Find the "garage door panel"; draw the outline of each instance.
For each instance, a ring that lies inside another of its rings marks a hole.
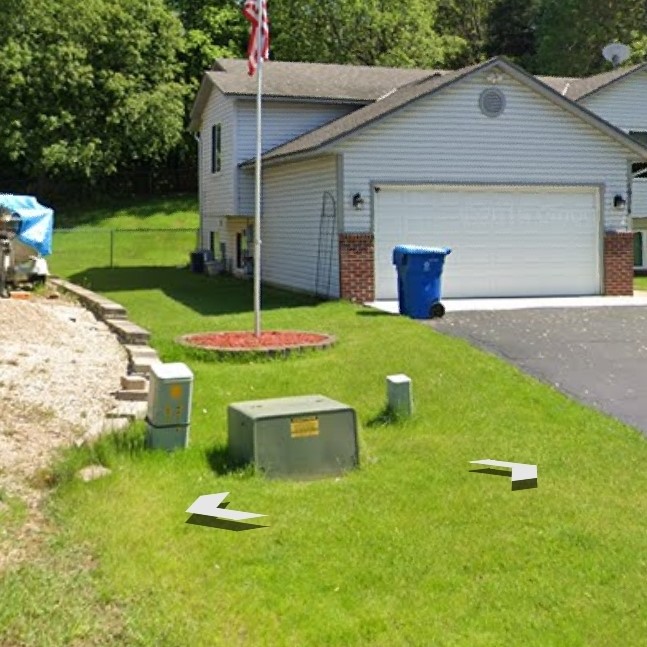
[[[600,292],[600,233],[597,191],[593,189],[552,191],[538,189],[490,190],[466,190],[459,186],[455,189],[389,190],[376,193],[375,212],[375,265],[377,298],[395,298],[397,294],[397,277],[391,262],[392,248],[399,244],[408,244],[451,247],[453,251],[447,259],[443,276],[443,293],[445,297],[516,296],[575,294],[594,294]]]

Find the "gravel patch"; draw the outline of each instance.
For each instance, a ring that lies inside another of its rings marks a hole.
[[[39,472],[50,464],[57,450],[83,438],[92,438],[110,428],[109,416],[123,411],[124,407],[113,395],[120,387],[121,376],[127,374],[128,354],[107,326],[84,308],[64,299],[49,299],[33,296],[28,300],[0,299],[0,570],[39,558],[44,540],[55,532],[41,505],[46,495],[37,477]],[[3,524],[2,517],[9,513],[11,499],[23,501],[28,511],[21,523]]]
[[[57,449],[70,444],[85,434],[94,435],[102,432],[107,415],[116,409],[118,404],[113,394],[120,388],[120,378],[127,373],[127,354],[112,332],[84,308],[67,301],[33,297],[28,300],[0,299],[0,491],[24,499],[30,508],[36,506],[43,493],[29,484],[38,470],[46,467]]]

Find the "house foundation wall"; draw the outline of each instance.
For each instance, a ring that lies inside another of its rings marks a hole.
[[[616,296],[633,295],[633,278],[634,274],[633,265],[634,261],[633,242],[633,232],[606,232],[604,239],[604,294],[610,296]]]
[[[356,302],[374,301],[374,236],[369,233],[344,233],[339,236],[340,281],[340,298]],[[634,260],[633,255],[633,232],[606,232],[604,240],[604,294],[610,296],[622,296],[633,295]]]
[[[339,239],[340,298],[356,302],[364,302],[373,301],[375,292],[374,265],[374,236],[370,233],[341,233]]]

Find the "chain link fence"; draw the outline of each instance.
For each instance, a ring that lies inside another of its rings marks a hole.
[[[90,268],[101,268],[186,265],[189,261],[191,251],[196,249],[199,231],[193,228],[181,229],[110,229],[93,227],[94,228],[54,229],[52,255],[47,259],[51,273],[64,276]]]

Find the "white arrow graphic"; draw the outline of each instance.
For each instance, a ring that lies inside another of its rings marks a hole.
[[[239,521],[253,518],[267,516],[262,514],[233,510],[218,507],[227,496],[229,492],[220,493],[200,496],[186,511],[188,513],[213,517],[226,520]]]
[[[489,459],[470,461],[471,464],[478,464],[496,467],[511,468],[512,489],[519,489],[533,487],[537,487],[537,465],[508,462]]]

